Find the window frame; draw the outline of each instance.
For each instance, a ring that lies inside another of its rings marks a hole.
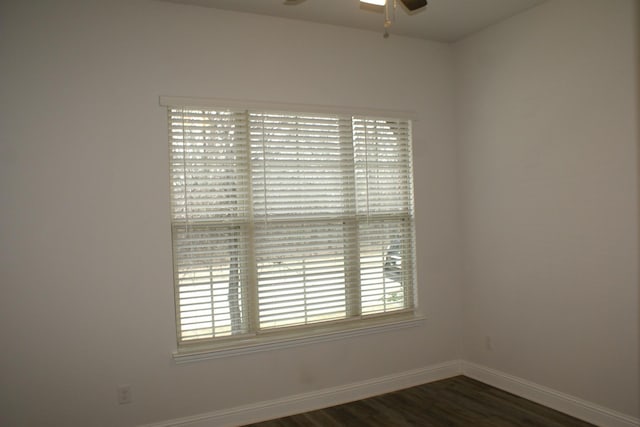
[[[259,334],[245,334],[240,337],[215,337],[205,341],[187,342],[180,342],[180,335],[176,329],[177,347],[173,358],[179,363],[255,352],[344,338],[418,326],[424,321],[424,316],[418,311],[417,294],[417,268],[415,264],[412,271],[413,283],[410,308],[398,311],[394,313],[370,314],[365,318],[355,319],[334,320],[325,324],[318,323],[311,327],[304,325],[299,327],[293,326],[260,331]],[[402,120],[416,121],[415,114],[405,111],[395,111],[366,108],[359,108],[272,103],[223,99],[175,97],[160,96],[160,106],[170,108],[227,109],[260,110],[269,111],[278,110],[282,111],[326,114],[331,115],[346,115],[362,117],[391,117]],[[176,316],[179,316],[177,304],[178,298],[176,282],[177,272],[174,266],[174,287],[176,291]],[[411,223],[413,239],[415,243],[415,231]],[[175,226],[172,220],[172,234]],[[415,260],[415,244],[413,251]],[[411,217],[412,223],[416,217]],[[352,226],[358,227],[358,222]]]

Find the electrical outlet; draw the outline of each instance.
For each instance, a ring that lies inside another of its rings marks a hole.
[[[121,384],[123,385],[118,385],[117,390],[117,400],[119,404],[127,404],[132,403],[132,395],[131,386],[128,384]]]

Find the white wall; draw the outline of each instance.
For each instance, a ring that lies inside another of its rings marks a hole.
[[[2,346],[0,353],[0,425],[128,426],[191,415],[374,378],[458,358],[461,325],[453,105],[452,59],[449,46],[394,36],[384,41],[380,34],[145,0],[59,1],[1,1],[0,5],[0,263]],[[278,351],[176,366],[170,355],[175,348],[168,185],[168,147],[165,112],[158,105],[158,95],[195,96],[415,110],[421,119],[415,124],[416,198],[420,304],[428,319],[423,327]],[[134,403],[117,406],[116,386],[122,382],[132,385]]]
[[[554,0],[468,38],[454,46],[456,62],[457,110],[463,215],[465,344],[465,359],[636,417],[639,413],[638,226],[638,62],[637,4],[632,0]]]
[[[208,412],[384,376],[463,358],[637,417],[638,383],[637,69],[632,0],[553,0],[451,46],[397,37],[383,40],[380,34],[146,0],[71,0],[26,2],[13,0],[0,2],[0,334],[0,425],[128,426]],[[213,97],[415,110],[420,118],[414,130],[420,308],[429,316],[423,327],[296,348],[176,366],[170,357],[175,345],[168,197],[166,117],[158,102],[158,95]],[[119,383],[132,384],[134,403],[118,407],[114,390]],[[492,351],[485,349],[486,336],[491,337]]]

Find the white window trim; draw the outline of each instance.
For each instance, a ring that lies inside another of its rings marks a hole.
[[[405,110],[391,110],[371,108],[340,106],[299,104],[293,103],[277,103],[249,100],[244,100],[216,98],[179,97],[169,96],[159,96],[159,103],[161,107],[192,107],[197,106],[200,108],[223,109],[235,108],[248,110],[255,109],[290,111],[303,111],[309,113],[343,114],[355,116],[390,117],[410,120],[414,122],[419,120],[416,112]]]
[[[332,327],[328,327],[324,330],[320,329],[310,332],[306,330],[297,335],[289,331],[280,338],[274,340],[273,336],[257,337],[240,341],[230,341],[228,346],[217,344],[215,348],[208,346],[200,348],[196,347],[189,350],[182,349],[174,351],[173,358],[176,364],[182,364],[242,355],[253,354],[266,351],[283,349],[311,344],[334,341],[355,337],[381,333],[416,327],[423,326],[427,318],[419,313],[415,312],[410,314],[399,316],[391,321],[388,316],[382,321],[375,319],[364,321],[348,329]]]
[[[318,343],[335,341],[354,337],[370,335],[423,326],[427,318],[420,312],[416,294],[415,299],[412,310],[394,315],[385,314],[379,317],[373,316],[367,319],[355,320],[345,320],[350,326],[345,328],[343,323],[339,321],[330,322],[326,327],[318,327],[312,330],[302,326],[299,332],[294,331],[295,327],[286,329],[286,331],[275,330],[241,339],[233,338],[227,341],[223,338],[213,346],[210,342],[176,347],[171,355],[176,364],[182,364],[289,348]],[[252,109],[260,110],[303,111],[310,113],[329,114],[342,114],[354,116],[405,119],[413,122],[420,121],[415,111],[342,106],[301,104],[295,103],[278,103],[250,100],[190,97],[159,96],[159,105],[163,107],[189,108],[196,106],[200,108],[223,109],[235,108],[247,110]],[[417,292],[418,285],[416,281],[414,291]]]

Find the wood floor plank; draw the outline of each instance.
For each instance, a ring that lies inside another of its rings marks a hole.
[[[433,427],[593,427],[593,425],[464,376],[458,376],[447,379],[354,402],[269,421],[248,425],[244,427]]]

